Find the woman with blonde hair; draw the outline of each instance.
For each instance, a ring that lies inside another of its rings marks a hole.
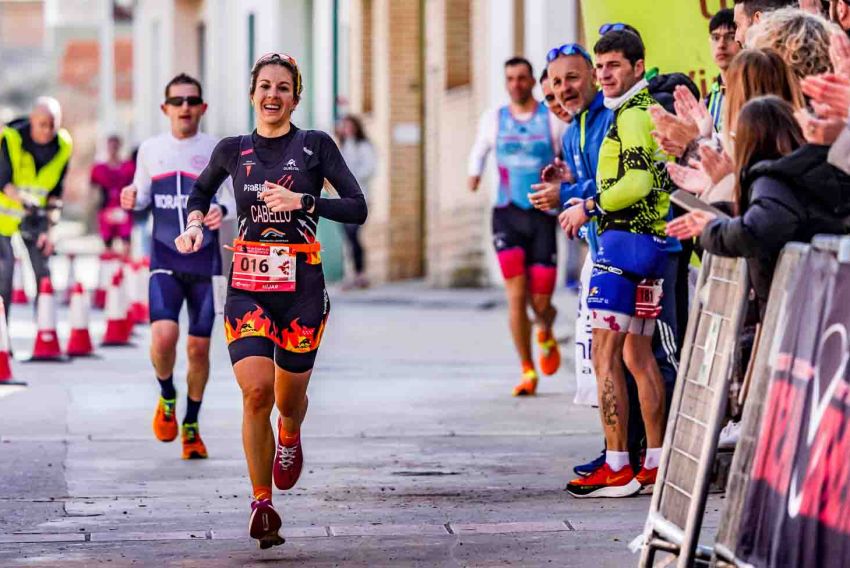
[[[830,41],[830,33],[841,30],[822,16],[794,8],[785,8],[765,13],[758,24],[748,31],[747,47],[759,49],[774,49],[790,67],[798,78],[830,72],[833,68],[829,55]]]

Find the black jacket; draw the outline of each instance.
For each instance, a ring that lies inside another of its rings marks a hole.
[[[809,242],[816,234],[842,234],[846,232],[845,215],[850,209],[850,177],[826,162],[827,147],[807,145],[779,160],[759,162],[744,173],[742,180],[741,216],[730,219],[711,221],[703,233],[699,242],[705,250],[715,255],[747,258],[751,284],[755,291],[760,314],[764,314],[774,270],[782,248],[789,242]]]
[[[676,86],[683,85],[687,87],[695,97],[699,100],[701,95],[698,89],[691,79],[687,75],[680,73],[672,73],[668,74],[656,74],[648,80],[648,90],[651,96],[666,110],[671,113],[675,114],[674,103],[674,93]]]

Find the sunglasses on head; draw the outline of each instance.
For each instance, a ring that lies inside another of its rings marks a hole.
[[[254,65],[252,72],[256,72],[259,66],[275,61],[281,61],[290,65],[294,71],[296,84],[295,87],[296,93],[300,95],[301,91],[301,74],[296,59],[288,54],[273,52],[269,52],[257,59]]]
[[[186,103],[190,106],[197,106],[203,104],[203,98],[199,96],[172,96],[166,98],[165,101],[166,104],[172,106],[179,107]]]
[[[574,43],[568,43],[552,49],[548,53],[546,59],[547,63],[550,63],[562,55],[567,56],[579,55],[591,63],[591,57],[585,49],[579,45]]]
[[[601,36],[606,34],[612,31],[622,31],[627,29],[626,24],[620,23],[607,23],[602,25],[599,29],[599,35]]]
[[[280,60],[289,63],[297,68],[298,66],[297,62],[295,58],[287,54],[274,52],[269,52],[259,57],[255,62],[254,66],[276,60]]]

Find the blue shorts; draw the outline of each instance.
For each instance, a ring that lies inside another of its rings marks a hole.
[[[215,315],[211,277],[192,275],[158,269],[151,272],[149,290],[149,302],[151,322],[163,320],[179,321],[179,315],[185,301],[189,318],[189,335],[197,337],[211,337]]]
[[[621,231],[609,230],[598,236],[598,249],[590,281],[587,305],[591,311],[616,314],[630,318],[635,315],[638,282],[645,278],[663,278],[668,259],[665,239],[652,236]],[[600,268],[595,265],[612,267],[613,271]]]

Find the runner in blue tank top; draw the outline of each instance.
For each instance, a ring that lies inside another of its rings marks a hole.
[[[298,104],[302,88],[301,75],[294,58],[275,53],[262,56],[253,67],[250,93],[258,122],[256,131],[250,135],[227,138],[218,144],[208,166],[199,176],[189,200],[189,223],[175,244],[185,254],[203,247],[204,237],[201,225],[216,187],[229,176],[233,181],[237,207],[238,229],[225,308],[225,332],[236,379],[243,393],[243,440],[254,496],[248,531],[263,549],[284,543],[278,532],[283,522],[272,504],[272,481],[281,490],[291,489],[300,477],[303,461],[300,428],[307,410],[307,388],[330,308],[324,280],[316,231],[319,216],[345,223],[363,224],[367,213],[365,198],[332,139],[323,132],[299,129],[289,121]],[[325,178],[335,187],[340,199],[320,198]],[[273,405],[279,412],[277,436],[269,423]]]
[[[514,390],[514,396],[535,395],[538,377],[532,355],[531,340],[531,322],[528,315],[529,305],[534,312],[542,373],[549,375],[556,373],[560,364],[560,354],[552,332],[556,311],[551,301],[555,284],[557,263],[556,218],[552,213],[536,210],[529,198],[532,186],[540,181],[542,170],[561,154],[560,143],[565,124],[532,96],[535,81],[531,64],[523,58],[514,58],[505,63],[505,81],[512,103],[482,116],[477,139],[469,158],[469,188],[474,191],[478,188],[486,159],[491,150],[495,150],[499,177],[493,202],[492,228],[494,246],[505,282],[509,306],[511,332],[522,367],[522,381]]]

